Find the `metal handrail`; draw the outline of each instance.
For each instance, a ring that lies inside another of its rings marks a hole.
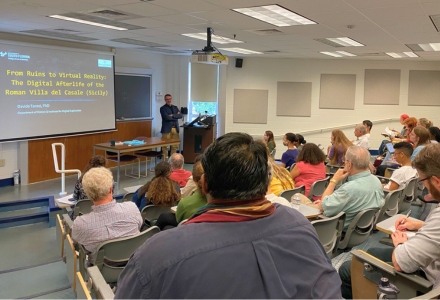
[[[61,190],[60,195],[63,196],[67,194],[65,190],[65,174],[68,173],[76,173],[78,174],[78,178],[80,178],[81,174],[81,170],[75,169],[65,170],[65,145],[62,143],[52,143],[52,148],[54,163],[55,170],[57,173],[61,173]],[[59,168],[57,155],[56,146],[61,146],[61,169]]]

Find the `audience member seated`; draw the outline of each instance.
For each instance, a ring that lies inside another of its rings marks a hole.
[[[409,136],[410,142],[413,144],[414,150],[411,156],[411,162],[421,149],[430,143],[430,134],[428,130],[422,126],[418,126],[409,132]],[[387,154],[381,165],[376,169],[376,175],[384,176],[386,168],[391,168],[395,169],[400,166],[391,160],[391,154],[387,152]]]
[[[303,149],[300,153],[297,158],[297,162],[295,166],[290,173],[292,178],[295,182],[295,186],[300,187],[298,186],[305,185],[305,195],[308,195],[310,190],[311,185],[316,181],[326,178],[326,171],[325,167],[324,162],[326,158],[324,153],[322,151],[317,145],[312,143],[307,143],[309,144],[304,145]]]
[[[296,134],[297,140],[297,142],[295,142],[295,147],[299,150],[297,151],[301,152],[305,144],[307,143],[303,136],[300,134]]]
[[[435,144],[440,143],[440,129],[438,127],[434,127],[434,126],[429,128],[430,136],[430,143]]]
[[[83,246],[90,253],[88,262],[93,263],[91,259],[100,244],[106,241],[119,238],[131,236],[139,233],[143,222],[140,212],[134,203],[130,202],[117,203],[113,198],[113,177],[111,172],[103,166],[91,169],[83,175],[82,186],[87,196],[94,204],[90,213],[79,216],[74,220],[72,231],[72,239]]]
[[[182,154],[179,153],[175,153],[171,155],[170,159],[170,163],[172,170],[170,177],[170,179],[171,179],[179,183],[179,186],[182,187],[186,186],[188,180],[191,175],[192,175],[190,171],[183,169],[184,163],[184,158]]]
[[[239,133],[229,133],[215,140],[205,151],[202,161],[204,172],[201,185],[207,197],[208,204],[195,213],[186,223],[172,230],[168,230],[154,236],[144,243],[132,256],[119,278],[115,299],[164,298],[222,299],[241,298],[303,298],[341,298],[340,287],[341,282],[335,270],[332,266],[310,222],[299,211],[277,204],[273,204],[264,197],[268,188],[269,180],[268,156],[265,145],[253,141],[250,135]]]
[[[417,125],[418,120],[414,117],[407,117],[409,118],[405,119],[403,123],[405,127],[406,131],[406,138],[404,135],[402,138],[392,137],[391,139],[393,143],[404,141],[410,142],[410,140],[409,136],[412,131]]]
[[[297,157],[299,153],[298,149],[296,149],[295,144],[298,141],[296,135],[292,133],[286,133],[283,137],[283,145],[288,147],[287,151],[282,154],[281,163],[279,164],[283,167],[288,168],[293,164],[296,162],[296,157]]]
[[[364,119],[363,124],[366,128],[366,135],[369,140],[370,138],[370,133],[373,126],[373,123],[369,120],[365,120]]]
[[[341,130],[337,129],[332,131],[331,138],[331,146],[329,146],[328,151],[328,156],[331,165],[336,165],[343,166],[344,162],[345,154],[348,148],[353,145]]]
[[[394,171],[388,183],[384,185],[384,189],[391,191],[395,190],[405,185],[410,179],[414,178],[417,174],[416,170],[412,167],[411,162],[411,156],[413,152],[413,148],[411,144],[407,142],[401,142],[394,145],[395,152],[394,153],[394,158],[401,166],[400,168]]]
[[[433,126],[433,122],[429,120],[426,118],[419,118],[416,126],[422,126],[429,130],[429,128]]]
[[[345,165],[344,169],[339,169],[334,175],[322,196],[322,200],[317,200],[314,202],[318,207],[326,216],[331,217],[336,215],[343,210],[346,214],[346,219],[344,225],[344,231],[346,231],[350,223],[359,211],[369,208],[381,207],[384,203],[384,194],[380,180],[375,176],[371,174],[369,169],[370,157],[368,150],[359,146],[352,146],[348,148],[345,158]],[[339,181],[347,177],[347,181],[335,191],[335,188]]]
[[[182,199],[188,197],[192,195],[197,188],[197,183],[194,181],[193,176],[190,176],[186,185],[186,186],[181,188],[181,195]],[[198,155],[195,159],[194,164],[201,160],[202,155]]]
[[[288,170],[278,165],[274,162],[272,158],[268,158],[272,166],[272,171],[273,175],[271,180],[269,186],[270,191],[277,196],[279,196],[282,191],[295,188],[295,185],[293,180]]]
[[[402,114],[400,117],[400,124],[405,127],[399,132],[393,129],[391,129],[393,132],[393,137],[392,135],[393,140],[394,138],[405,139],[403,140],[395,140],[395,142],[403,141],[407,141],[406,140],[408,134],[407,129],[404,123],[405,120],[409,118],[410,117],[406,114]],[[389,140],[383,140],[379,148],[379,154],[384,156],[386,148],[385,145],[390,142],[392,142]]]
[[[391,235],[394,247],[390,247],[370,248],[367,252],[383,261],[388,262],[393,265],[396,271],[410,273],[421,270],[429,281],[433,284],[433,288],[437,288],[440,284],[440,253],[439,249],[440,239],[440,224],[438,221],[440,217],[440,207],[437,206],[429,215],[425,221],[417,221],[401,216],[396,220],[395,226],[398,230]],[[435,144],[424,147],[413,161],[413,165],[416,169],[420,178],[434,199],[440,199],[440,144]],[[352,291],[350,267],[351,261],[344,262],[338,271],[343,283],[341,287],[342,295],[345,299],[352,299]],[[417,231],[414,237],[408,238],[405,230]]]
[[[265,198],[271,202],[272,203],[277,203],[291,208],[292,207],[289,201],[283,197],[280,197],[274,194],[271,190],[269,185]],[[273,163],[269,162],[269,180],[272,181],[273,177]]]
[[[155,167],[155,176],[148,182],[134,193],[132,200],[138,207],[140,211],[147,205],[169,206],[171,207],[177,204],[181,197],[179,185],[176,181],[170,179],[171,169],[171,165],[165,161],[160,161]]]
[[[76,200],[80,200],[87,199],[87,196],[84,191],[82,187],[82,180],[84,176],[90,169],[98,167],[105,167],[106,165],[106,158],[100,155],[96,155],[90,159],[82,174],[75,184],[74,192],[73,193],[73,198]]]
[[[370,148],[370,144],[368,136],[366,135],[367,131],[366,127],[363,125],[359,124],[355,127],[354,134],[357,138],[356,140],[352,141],[354,146],[359,146],[363,148],[368,150]]]
[[[276,144],[274,138],[273,132],[271,131],[265,131],[264,135],[263,137],[266,144],[269,150],[269,153],[273,153],[271,152],[276,148]]]
[[[178,223],[190,217],[201,207],[207,204],[206,197],[202,190],[201,183],[200,179],[203,174],[203,167],[200,160],[194,163],[192,174],[193,174],[193,179],[196,184],[197,188],[192,195],[181,199],[177,207],[175,218]]]

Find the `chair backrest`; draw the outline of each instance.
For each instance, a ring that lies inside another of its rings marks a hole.
[[[126,193],[123,197],[122,201],[124,202],[128,201],[132,201],[134,193],[135,192],[128,192],[130,193]]]
[[[417,181],[415,185],[414,192],[414,199],[416,200],[422,193],[425,187],[424,188],[424,184],[422,180],[421,182],[418,177],[417,180]]]
[[[164,213],[171,212],[171,207],[163,206],[151,205],[147,205],[142,209],[141,214],[144,221],[148,221],[149,224],[153,225],[158,218],[159,218],[160,214]]]
[[[104,278],[107,283],[113,283],[117,281],[119,275],[124,268],[126,263],[134,252],[137,249],[149,238],[160,231],[159,227],[154,226],[136,235],[128,237],[107,241],[98,246],[97,250],[93,258],[94,265],[96,265],[101,272]]]
[[[288,200],[290,202],[293,195],[297,193],[305,194],[305,187],[303,184],[302,186],[296,187],[297,188],[282,191],[279,196],[284,198]]]
[[[104,299],[109,300],[114,299],[114,293],[111,288],[109,284],[106,282],[98,268],[96,266],[92,266],[87,268],[87,273],[89,280],[89,286],[91,280],[91,292],[93,295],[93,299]]]
[[[73,218],[75,218],[80,215],[86,214],[92,211],[91,207],[93,206],[93,202],[91,200],[87,199],[82,199],[84,200],[79,200],[75,205],[73,213]]]
[[[334,250],[340,239],[343,228],[343,225],[345,221],[345,216],[346,218],[345,212],[341,212],[335,216],[319,220],[313,221],[311,223],[315,229],[318,235],[319,240],[323,246],[328,256],[331,258]]]
[[[385,198],[384,204],[380,209],[375,224],[391,217],[397,214],[399,202],[402,196],[402,195],[404,188],[403,186],[395,190],[388,192],[388,193]]]
[[[351,222],[346,232],[343,240],[338,244],[338,249],[342,249],[351,248],[360,244],[367,240],[370,234],[374,227],[375,222],[377,213],[379,210],[379,208],[371,208],[360,211]]]
[[[393,173],[396,169],[392,168],[387,168],[384,173],[384,177],[388,178],[392,178],[391,177]]]
[[[296,165],[296,163],[294,163],[288,168],[289,172],[293,170]]]
[[[330,178],[328,175],[325,179],[319,180],[314,182],[311,186],[309,193],[308,198],[313,201],[313,197],[321,196],[324,192],[328,185],[330,180]]]
[[[407,182],[403,191],[401,198],[399,202],[399,207],[398,211],[399,213],[407,211],[410,207],[415,198],[414,197],[414,192],[418,178],[412,178],[411,180]]]
[[[271,159],[275,159],[276,149],[275,147],[270,153],[270,156],[273,158]]]
[[[328,164],[327,163],[326,168],[328,172],[327,173],[333,174],[337,172],[339,169],[344,168],[344,166],[334,165]]]

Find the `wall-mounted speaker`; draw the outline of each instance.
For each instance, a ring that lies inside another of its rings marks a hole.
[[[243,59],[241,58],[236,58],[235,65],[236,68],[242,68],[243,64]]]

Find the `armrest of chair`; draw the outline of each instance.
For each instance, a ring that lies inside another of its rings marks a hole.
[[[86,269],[89,275],[89,277],[92,282],[92,291],[93,291],[97,294],[97,298],[100,299],[114,299],[114,293],[110,287],[106,282],[97,266],[93,266]]]
[[[390,178],[382,176],[376,175],[375,176],[383,183],[388,183],[390,180]]]
[[[73,212],[73,208],[71,206],[68,206],[64,207],[64,208],[68,214],[71,214]]]
[[[417,297],[416,297],[410,299],[438,299],[438,298],[440,295],[440,287],[438,287],[425,294]]]

